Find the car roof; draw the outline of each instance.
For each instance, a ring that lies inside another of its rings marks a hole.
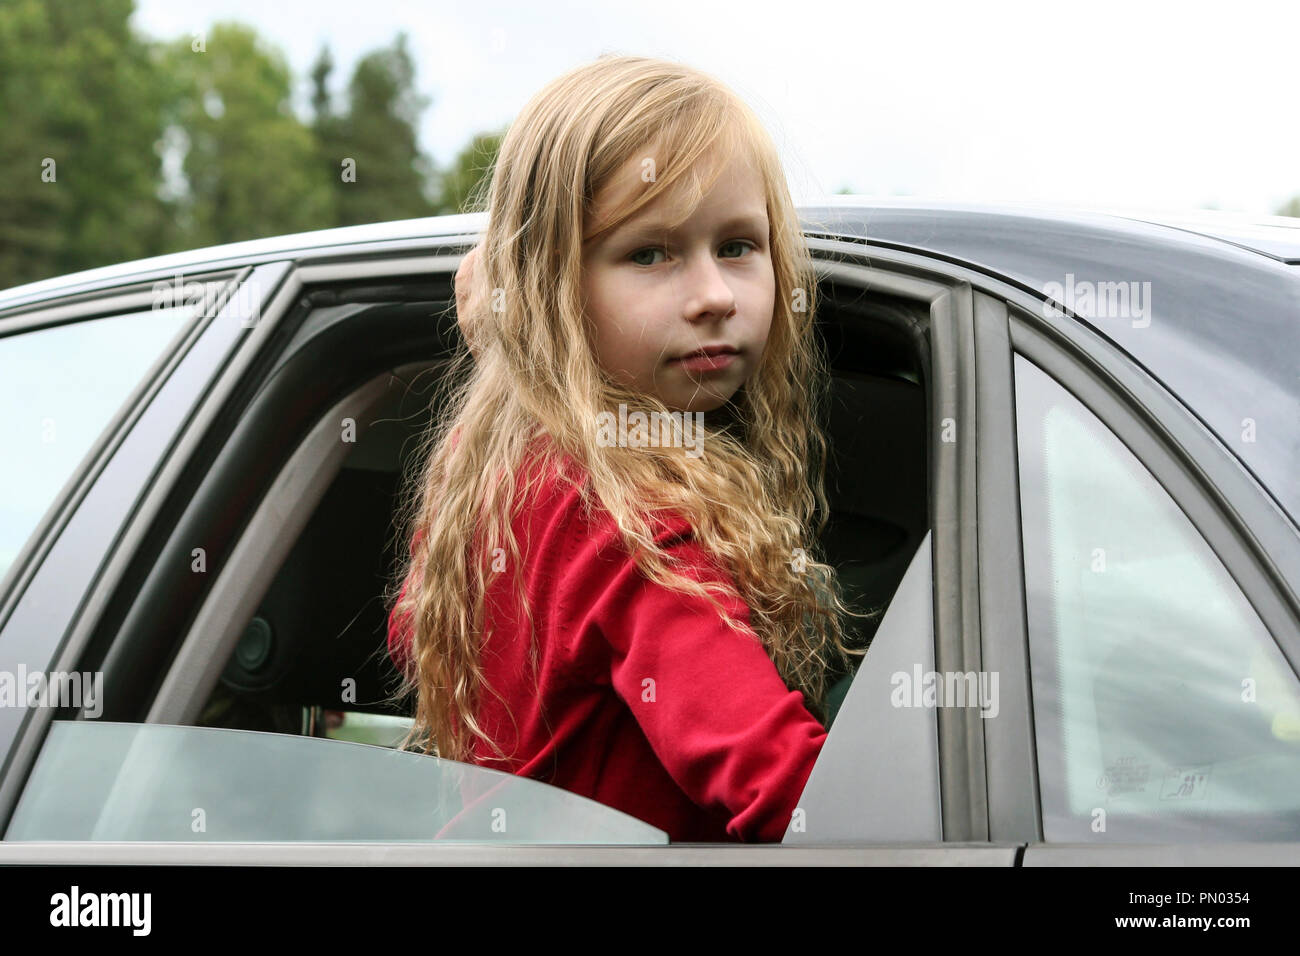
[[[906,198],[839,195],[798,207],[807,228],[873,224],[893,226],[909,215],[925,219],[937,239],[944,224],[956,225],[981,217],[1012,217],[1050,229],[1053,224],[1075,223],[1120,230],[1138,223],[1158,228],[1167,242],[1177,232],[1224,242],[1288,264],[1300,264],[1300,220],[1287,217],[1254,217],[1219,211],[1169,212],[1113,209],[1100,210],[1045,203],[968,203]],[[437,237],[481,234],[487,226],[487,213],[467,213],[339,227],[211,246],[95,268],[0,290],[0,309],[78,290],[114,284],[136,275],[176,272],[270,259],[354,244]],[[859,228],[848,230],[854,234],[865,233]]]
[[[1300,218],[1281,216],[1264,216],[1217,210],[1177,210],[1055,202],[964,202],[905,197],[878,197],[855,195],[835,195],[815,203],[804,204],[801,209],[834,207],[895,212],[908,209],[943,218],[958,219],[974,215],[1011,216],[1048,222],[1074,222],[1125,230],[1135,224],[1163,227],[1225,242],[1289,264],[1300,264]]]
[[[136,260],[45,279],[0,291],[0,310],[20,303],[127,281],[135,276],[214,269],[229,265],[275,260],[309,251],[318,252],[334,247],[410,239],[478,235],[487,227],[487,213],[473,213],[419,218],[332,228],[211,246]]]

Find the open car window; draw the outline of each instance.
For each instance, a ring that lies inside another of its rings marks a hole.
[[[403,542],[386,540],[411,435],[420,432],[424,400],[408,382],[441,364],[411,350],[410,363],[375,375],[375,366],[359,362],[352,388],[331,407],[322,404],[314,426],[304,420],[284,464],[269,476],[260,498],[250,485],[238,507],[250,514],[242,530],[207,551],[221,556],[195,608],[178,609],[190,622],[154,693],[140,680],[138,712],[148,723],[131,725],[147,756],[157,727],[237,735],[236,739],[274,738],[313,748],[317,761],[356,762],[333,755],[356,747],[317,735],[365,734],[365,722],[402,720],[387,701],[392,675],[374,640],[386,612],[374,584],[386,577]],[[927,526],[925,396],[917,371],[916,342],[879,339],[885,332],[845,316],[841,325],[858,337],[844,340],[846,368],[837,376],[832,406],[833,468],[842,480],[831,494],[832,520],[824,543],[853,603],[876,607],[892,595]],[[231,482],[221,480],[265,459],[250,431],[225,445],[167,547],[188,556],[182,572],[169,569],[156,580],[191,575],[191,545],[231,526]],[[458,837],[441,831],[444,821],[421,818],[410,836],[366,829],[384,816],[405,827],[402,807],[376,806],[372,799],[340,834],[287,836],[262,831],[253,817],[239,823],[263,841],[451,839],[525,842],[506,807],[506,831]],[[428,309],[422,300],[403,303],[361,301],[321,307],[319,325],[369,341],[377,323],[426,322]],[[177,639],[156,626],[157,612],[122,626],[114,642],[113,687],[161,658],[150,646]],[[324,362],[321,354],[301,348],[282,359],[275,377],[243,420],[274,419],[277,404],[299,396],[284,383]],[[199,792],[185,791],[169,806],[186,810],[176,837],[138,836],[129,839],[229,840],[215,835],[209,783],[203,776]],[[538,830],[534,842],[667,843],[664,833],[648,827],[629,839]],[[106,804],[91,803],[79,810],[97,820],[94,837],[42,834],[51,839],[113,839],[99,834],[133,832]],[[117,771],[121,779],[159,780],[168,761],[146,757]],[[246,780],[246,791],[279,800],[277,777]],[[175,591],[160,588],[137,603],[156,608]],[[307,793],[283,811],[301,816],[314,806]],[[391,744],[398,725],[374,734],[366,743]],[[882,449],[889,449],[894,468],[872,467]],[[191,830],[196,808],[208,822],[203,834]],[[41,802],[25,795],[22,813],[35,814]],[[311,780],[323,773],[304,762],[300,775]],[[122,706],[108,720],[132,720],[132,712]],[[340,440],[340,422],[354,423],[357,430]],[[8,839],[34,839],[28,831],[14,828]],[[57,733],[92,734],[79,723]],[[379,779],[365,764],[353,777]],[[583,810],[610,809],[582,800]],[[845,804],[844,790],[827,798]]]

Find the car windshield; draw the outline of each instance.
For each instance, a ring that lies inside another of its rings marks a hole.
[[[625,814],[540,781],[417,753],[311,737],[226,729],[84,720],[54,722],[4,839],[9,841],[319,842],[427,842],[539,844],[666,844],[668,834]]]

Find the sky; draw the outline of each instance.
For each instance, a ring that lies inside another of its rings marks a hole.
[[[1296,123],[1300,52],[1300,4],[1240,0],[1229,5],[1186,2],[899,3],[800,1],[785,20],[772,20],[775,5],[662,0],[644,4],[546,0],[542,3],[473,3],[330,0],[137,0],[136,27],[157,39],[196,34],[220,19],[242,20],[283,50],[299,82],[296,103],[307,118],[308,70],[322,45],[329,44],[335,61],[334,89],[341,91],[357,58],[407,31],[420,92],[432,99],[419,127],[422,147],[439,164],[447,164],[474,134],[504,127],[533,94],[553,78],[606,52],[666,57],[711,72],[753,106],[778,144],[796,202],[847,189],[861,194],[971,201],[1029,201],[1160,210],[1222,209],[1267,216],[1300,191],[1300,123]]]

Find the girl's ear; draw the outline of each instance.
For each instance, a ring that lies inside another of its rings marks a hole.
[[[474,357],[478,358],[478,348],[473,335],[472,321],[474,310],[478,307],[480,296],[473,285],[474,271],[480,247],[475,245],[464,257],[453,280],[457,304],[457,320],[461,333]]]

